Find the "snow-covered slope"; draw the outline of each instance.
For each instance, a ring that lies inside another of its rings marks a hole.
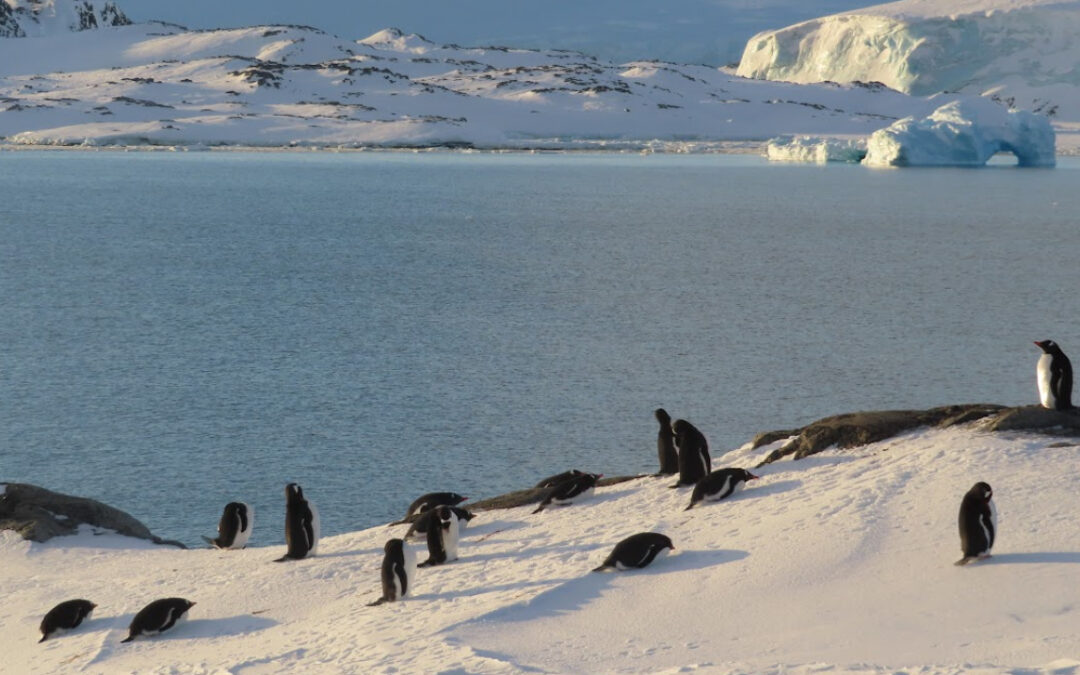
[[[281,546],[231,551],[161,549],[111,535],[61,538],[39,546],[0,532],[0,623],[5,639],[4,669],[14,673],[388,673],[392,672],[545,673],[785,672],[1080,673],[1080,589],[1075,582],[1080,546],[1076,540],[1075,507],[1080,481],[1080,456],[1074,443],[1037,435],[985,433],[959,428],[919,431],[854,450],[835,451],[761,467],[762,478],[729,500],[684,511],[690,491],[669,489],[670,479],[646,478],[597,490],[592,499],[532,516],[530,507],[480,513],[464,533],[459,561],[417,572],[414,598],[380,607],[365,606],[378,596],[382,543],[406,529],[381,527],[325,539],[315,559],[275,565]],[[1000,518],[993,559],[961,568],[956,516],[962,495],[978,480],[990,482]],[[642,572],[589,573],[625,535],[650,530],[669,534],[678,550]],[[157,638],[120,645],[134,612],[152,599],[177,595],[196,601],[188,622]],[[99,604],[94,617],[75,631],[38,645],[37,623],[55,602],[82,596]],[[714,466],[751,466],[773,448],[715,453]]]
[[[828,81],[843,82],[880,82],[898,90],[924,96],[943,91],[990,95],[1012,106],[1075,121],[1080,117],[1080,0],[904,0],[816,19],[754,36],[747,44],[737,72],[740,76],[805,83]]]
[[[126,25],[132,23],[113,2],[93,2],[89,0],[0,0],[0,37],[16,37],[37,36],[74,31],[87,30],[102,27]]]
[[[459,144],[492,147],[648,146],[655,140],[680,147],[693,143],[769,138],[780,133],[867,134],[907,115],[925,116],[943,102],[909,97],[881,87],[850,85],[801,86],[742,79],[711,67],[650,62],[610,63],[575,52],[444,46],[390,29],[355,43],[311,28],[282,26],[194,32],[161,24],[143,24],[30,39],[0,41],[0,133],[8,142],[58,144],[198,144],[392,146]]]

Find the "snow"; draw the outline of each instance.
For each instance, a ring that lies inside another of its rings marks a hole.
[[[1050,167],[1055,165],[1055,134],[1047,118],[1027,111],[1009,111],[994,102],[984,99],[970,99],[946,104],[924,119],[905,118],[871,135],[864,161],[869,166],[982,166],[997,152],[1010,152],[1016,155],[1019,166]]]
[[[740,76],[805,83],[826,81],[849,82],[875,82],[916,95],[929,95],[943,91],[992,96],[1011,106],[1076,120],[1080,115],[1080,0],[904,0],[815,19],[756,35],[748,41],[737,72]]]
[[[314,558],[276,565],[282,546],[250,547],[242,551],[178,550],[112,535],[81,534],[34,545],[0,532],[0,621],[5,637],[5,668],[17,673],[315,673],[466,672],[470,673],[857,672],[1075,673],[1080,667],[1080,590],[1073,581],[1080,554],[1075,541],[1074,497],[1080,486],[1080,460],[1074,443],[1032,434],[987,433],[971,427],[914,432],[869,446],[776,463],[753,470],[763,477],[732,498],[684,512],[690,489],[669,490],[670,479],[648,477],[599,489],[589,500],[531,515],[532,506],[479,513],[461,540],[460,560],[417,572],[414,597],[375,608],[365,604],[379,597],[382,545],[407,527],[384,527],[325,538]],[[963,494],[980,479],[991,483],[1001,519],[993,558],[961,568],[956,516]],[[669,534],[677,550],[643,571],[591,574],[619,540],[644,530]],[[131,616],[150,600],[171,595],[196,601],[188,622],[157,638],[121,646]],[[37,624],[50,606],[76,596],[98,603],[93,619],[64,636],[38,645]],[[776,445],[717,454],[715,465],[751,467]]]
[[[840,162],[860,162],[866,154],[866,139],[845,139],[804,136],[782,137],[771,139],[766,145],[766,157],[772,161],[801,162],[824,164],[831,161]]]

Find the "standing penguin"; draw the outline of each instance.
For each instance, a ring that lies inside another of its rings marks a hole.
[[[744,469],[738,468],[724,468],[710,473],[700,480],[694,487],[690,503],[685,510],[689,510],[703,500],[716,501],[727,498],[745,486],[747,481],[754,480],[760,478]]]
[[[545,498],[533,513],[538,513],[551,504],[566,505],[581,497],[587,497],[593,493],[598,479],[603,475],[587,473],[570,479],[551,488]]]
[[[705,437],[696,427],[686,420],[678,419],[672,425],[675,446],[678,450],[679,480],[673,487],[678,487],[688,485],[694,485],[711,471],[711,462],[707,441]]]
[[[659,475],[667,475],[679,473],[679,462],[674,443],[674,434],[672,427],[670,415],[662,408],[657,408],[654,414],[660,426],[657,439],[659,463],[660,464]]]
[[[51,636],[78,627],[84,619],[88,619],[97,605],[85,599],[75,599],[61,602],[50,610],[43,618],[39,627],[42,634],[39,644]]]
[[[367,606],[376,606],[386,602],[393,602],[407,597],[412,588],[412,581],[415,576],[417,564],[415,554],[401,539],[394,538],[387,541],[384,547],[385,552],[381,570],[382,597]]]
[[[1037,380],[1041,405],[1045,408],[1056,410],[1067,410],[1072,408],[1071,395],[1073,377],[1071,364],[1068,358],[1053,340],[1044,340],[1034,342],[1043,352],[1037,363]]]
[[[168,630],[181,621],[185,619],[189,609],[197,603],[182,598],[174,597],[156,600],[148,604],[135,615],[129,627],[129,636],[120,642],[130,642],[140,635],[152,636]]]
[[[428,529],[426,536],[429,554],[429,559],[417,566],[424,567],[437,565],[458,559],[459,527],[458,520],[446,505],[441,505],[434,508],[435,514],[432,524]]]
[[[245,548],[251,534],[253,523],[253,510],[248,504],[240,502],[230,502],[225,507],[217,529],[219,537],[212,539],[204,536],[203,538],[207,543],[216,548],[237,550]]]
[[[964,557],[954,564],[964,565],[975,560],[988,558],[995,540],[996,530],[996,514],[992,501],[992,488],[987,482],[977,482],[963,497],[959,512],[958,521],[962,552]]]
[[[643,568],[651,564],[658,555],[674,548],[671,539],[665,535],[653,532],[645,532],[632,535],[616,544],[612,551],[600,566],[591,571],[598,572],[613,568],[619,570],[638,568]]]
[[[304,497],[301,487],[295,483],[290,483],[285,487],[286,503],[285,535],[287,547],[287,551],[285,555],[274,562],[281,562],[287,560],[300,560],[309,555],[315,555],[318,543],[320,526],[318,512],[314,505]]]

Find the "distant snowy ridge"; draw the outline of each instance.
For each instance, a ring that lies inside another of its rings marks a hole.
[[[103,27],[128,25],[132,23],[114,2],[99,3],[99,9],[89,0],[0,0],[0,37],[21,37],[46,35],[63,31],[80,31]]]
[[[744,77],[804,83],[874,81],[913,95],[930,95],[941,91],[991,95],[1011,106],[1075,120],[1080,113],[1080,0],[904,0],[816,19],[777,30],[760,33],[748,42],[737,72]]]

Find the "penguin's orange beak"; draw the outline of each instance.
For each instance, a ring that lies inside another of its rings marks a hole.
[[[761,477],[753,474],[750,474],[749,477],[749,479],[758,479]]]

